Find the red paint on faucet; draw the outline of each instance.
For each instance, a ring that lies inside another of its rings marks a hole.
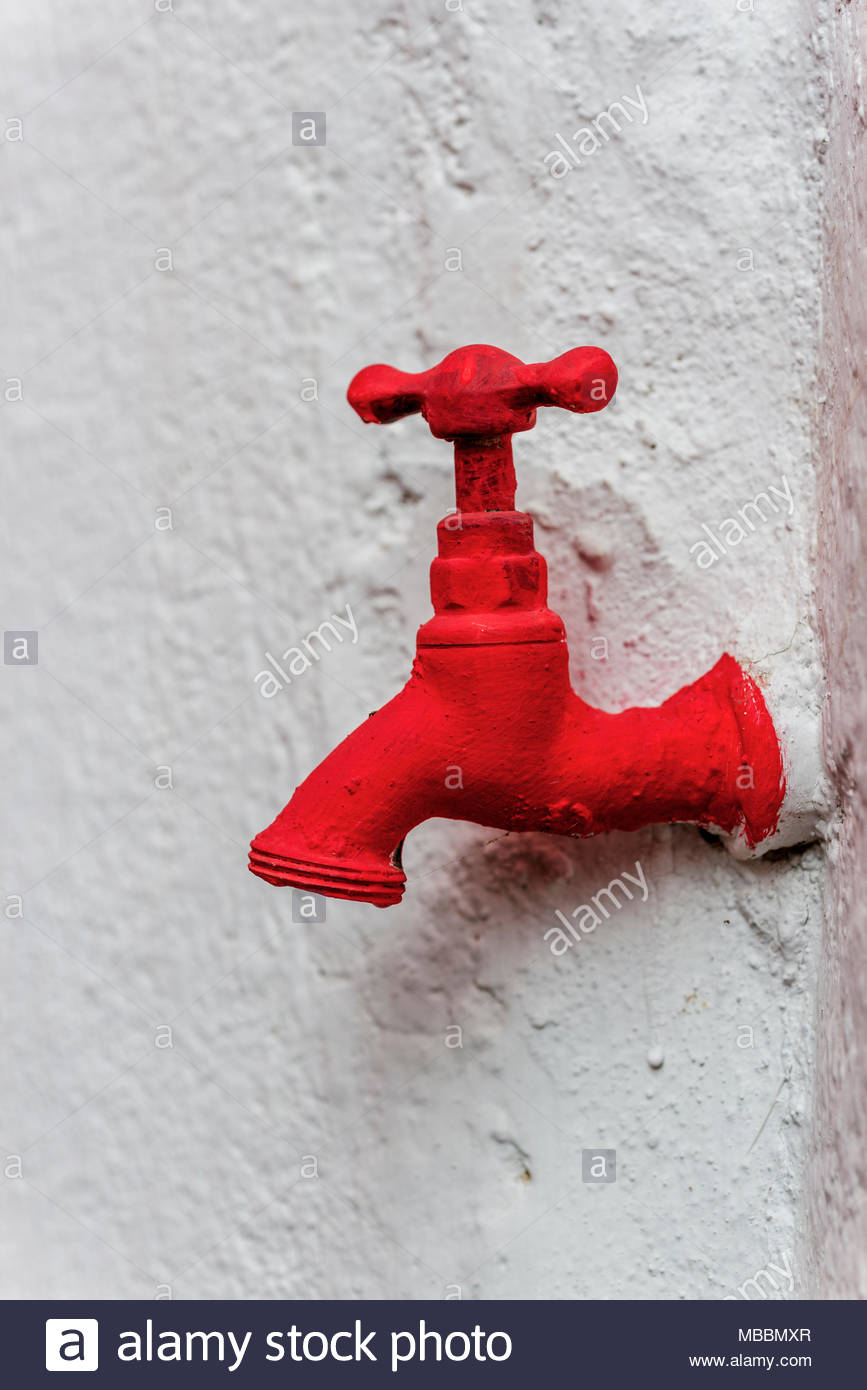
[[[388,906],[401,900],[405,879],[399,860],[403,839],[412,828],[432,816],[465,820],[505,830],[540,831],[582,837],[613,829],[632,830],[652,823],[691,822],[741,836],[751,848],[774,832],[785,788],[778,737],[758,687],[731,656],[724,654],[711,671],[658,706],[607,714],[586,704],[571,688],[563,623],[548,607],[545,559],[534,550],[532,518],[513,509],[515,486],[510,434],[533,427],[538,405],[558,405],[580,413],[603,409],[616,390],[617,372],[608,354],[596,348],[577,348],[550,363],[529,365],[493,347],[475,346],[453,352],[436,369],[413,375],[380,364],[360,371],[349,387],[349,400],[364,421],[386,423],[420,411],[435,435],[455,443],[457,511],[438,525],[439,552],[430,569],[434,617],[421,627],[412,675],[402,691],[354,732],[301,784],[279,817],[251,843],[250,869],[272,884]]]

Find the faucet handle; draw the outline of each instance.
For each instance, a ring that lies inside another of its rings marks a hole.
[[[537,406],[558,406],[579,413],[595,412],[609,404],[617,385],[617,369],[606,351],[593,347],[577,347],[548,362],[528,364],[500,349],[485,345],[471,345],[454,350],[437,366],[419,373],[407,373],[382,363],[363,368],[352,380],[346,396],[364,422],[384,424],[420,412],[436,438],[448,439],[500,437],[534,427]]]
[[[558,406],[581,414],[601,410],[611,401],[617,386],[617,368],[608,353],[596,347],[577,347],[548,362],[528,364],[502,350],[488,345],[471,345],[454,350],[437,366],[419,373],[407,373],[385,364],[370,365],[356,374],[346,392],[349,403],[364,422],[386,424],[420,412],[435,437],[455,442],[457,506],[462,510],[511,510],[514,504],[515,484],[510,435],[534,427],[537,406]]]

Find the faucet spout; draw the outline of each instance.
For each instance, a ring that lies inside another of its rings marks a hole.
[[[250,869],[268,882],[386,907],[400,901],[406,881],[399,857],[405,834],[427,818],[445,817],[512,831],[541,831],[579,837],[662,822],[692,822],[741,838],[750,848],[775,829],[785,786],[777,738],[759,689],[732,657],[725,654],[711,671],[658,706],[610,713],[592,708],[573,692],[568,677],[568,652],[564,641],[420,647],[410,679],[400,694],[353,733],[301,785],[283,812],[251,845]]]
[[[384,908],[400,901],[406,880],[399,860],[402,842],[409,830],[433,812],[426,809],[435,803],[431,728],[438,715],[428,688],[415,672],[401,692],[344,740],[299,787],[278,818],[252,841],[249,864],[251,871],[275,886],[292,886],[313,893],[368,902]]]

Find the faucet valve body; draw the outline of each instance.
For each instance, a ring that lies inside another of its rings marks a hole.
[[[388,906],[400,900],[405,882],[399,854],[408,831],[429,817],[453,818],[514,831],[538,830],[578,837],[658,823],[690,821],[732,836],[748,851],[773,834],[786,790],[779,742],[759,688],[730,655],[724,655],[710,673],[654,708],[633,708],[614,715],[589,707],[570,687],[565,631],[561,619],[547,607],[547,563],[534,547],[532,517],[514,509],[516,484],[510,436],[533,427],[538,405],[557,405],[579,414],[604,409],[616,390],[617,372],[610,356],[599,348],[577,348],[548,363],[526,364],[494,347],[474,346],[456,350],[430,371],[412,375],[381,364],[360,371],[349,386],[348,401],[364,421],[383,424],[420,412],[435,436],[454,443],[457,510],[438,525],[438,553],[430,568],[434,616],[419,628],[413,673],[402,691],[351,735],[303,782],[276,820],[252,842],[249,869],[272,884]]]

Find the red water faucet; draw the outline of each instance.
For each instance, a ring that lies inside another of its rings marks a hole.
[[[738,838],[752,849],[777,826],[785,788],[779,742],[759,688],[730,655],[723,655],[711,671],[658,706],[607,713],[585,703],[570,687],[565,631],[561,619],[547,607],[547,564],[534,548],[532,518],[516,510],[511,435],[534,427],[537,406],[557,406],[582,414],[605,408],[617,387],[617,371],[606,351],[579,347],[547,363],[529,364],[491,346],[468,346],[450,353],[437,367],[415,375],[377,364],[356,374],[347,397],[364,422],[384,424],[420,412],[434,436],[454,442],[457,508],[438,527],[439,549],[430,569],[434,616],[419,629],[412,673],[402,691],[340,744],[300,785],[280,815],[251,844],[249,869],[270,883],[386,907],[400,901],[406,880],[400,863],[403,840],[411,829],[431,816],[463,820],[510,831],[542,831],[577,837],[657,823],[691,822]]]

